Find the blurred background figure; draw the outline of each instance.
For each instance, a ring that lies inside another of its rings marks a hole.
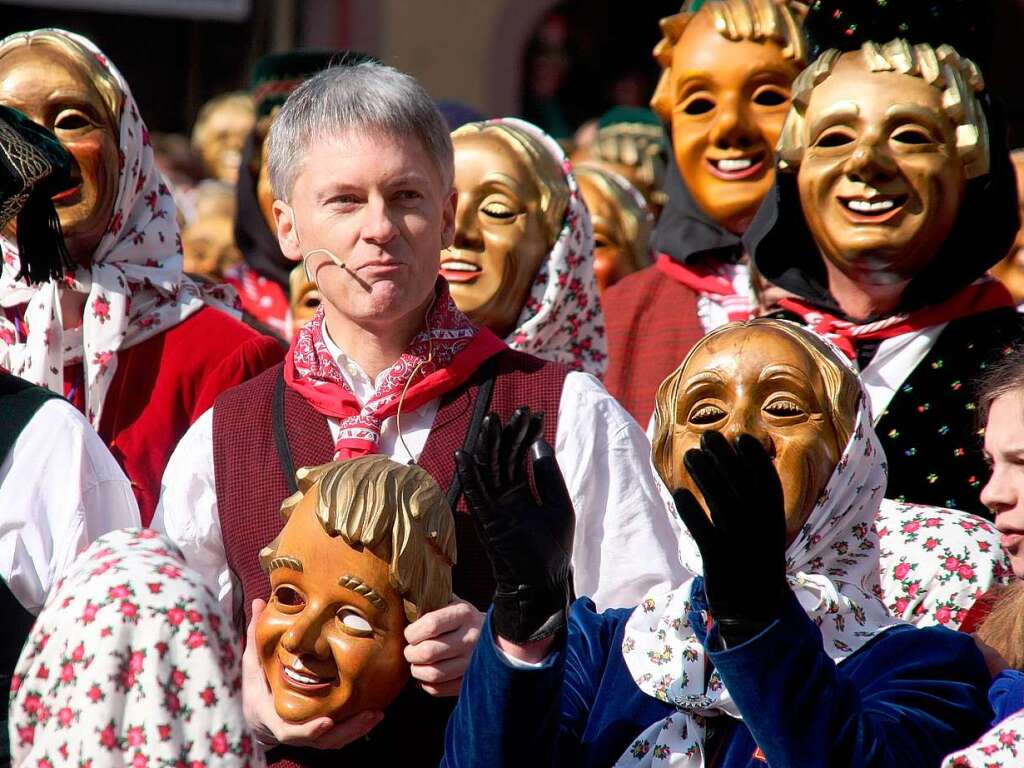
[[[571,157],[574,164],[585,162],[599,164],[625,179],[642,193],[655,220],[663,207],[666,197],[663,187],[665,172],[668,163],[669,141],[658,117],[649,108],[617,107],[608,111],[597,120],[586,123],[576,134],[576,147]]]
[[[219,282],[236,273],[243,260],[234,240],[235,198],[234,188],[225,183],[208,179],[201,183],[196,190],[194,221],[182,230],[184,257],[184,270],[190,274],[207,278],[215,282]]]
[[[154,132],[151,136],[155,164],[169,183],[177,208],[177,218],[179,227],[183,228],[194,219],[197,190],[197,186],[204,177],[202,160],[193,148],[188,138],[181,134]]]
[[[206,177],[234,185],[237,181],[245,141],[255,125],[255,113],[251,96],[244,92],[233,92],[218,96],[205,103],[200,110],[193,128],[191,140],[194,148],[201,158]]]
[[[990,270],[991,274],[997,278],[1005,285],[1012,295],[1019,308],[1024,304],[1024,226],[1022,226],[1008,255],[998,264]],[[1024,222],[1024,149],[1014,149],[1011,155],[1016,176],[1018,195],[1021,206],[1021,217]]]
[[[608,169],[604,164],[585,162],[573,167],[580,191],[590,213],[594,232],[594,270],[600,294],[623,277],[650,265],[648,245],[654,219],[641,192],[622,176]]]

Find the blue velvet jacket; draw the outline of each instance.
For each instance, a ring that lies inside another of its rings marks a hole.
[[[896,766],[900,768],[938,766],[944,756],[973,742],[986,728],[992,716],[986,697],[991,677],[971,637],[937,627],[924,629],[902,626],[885,631],[837,666],[824,652],[820,633],[793,597],[778,620],[746,643],[722,650],[715,625],[706,635],[693,616],[690,621],[745,719],[741,723],[725,715],[709,719],[705,745],[709,768],[822,768]],[[643,730],[673,712],[672,708],[638,690],[621,655],[624,628],[631,611],[624,608],[597,614],[590,599],[580,599],[571,606],[568,630],[542,665],[532,669],[515,668],[497,652],[488,619],[462,684],[459,702],[448,723],[443,768],[550,766],[611,766]]]

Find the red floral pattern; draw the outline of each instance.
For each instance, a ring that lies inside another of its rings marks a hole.
[[[942,764],[942,768],[1018,768],[1024,764],[1024,710],[1004,720],[985,734],[976,742],[966,749],[949,755]]]
[[[148,133],[126,81],[114,65],[86,38],[61,30],[48,30],[72,41],[90,52],[115,80],[123,98],[119,127],[119,153],[121,164],[114,207],[107,231],[94,252],[90,267],[80,267],[65,279],[33,287],[14,279],[20,268],[16,242],[0,236],[3,267],[0,273],[0,307],[24,307],[25,335],[0,311],[0,365],[19,376],[63,395],[63,366],[81,361],[85,369],[85,414],[96,429],[99,425],[105,397],[117,367],[116,352],[140,343],[187,318],[207,304],[240,315],[238,299],[231,288],[196,283],[183,274],[183,257],[173,195],[155,163]],[[86,295],[82,328],[64,333],[59,312],[61,291],[72,291]],[[33,33],[19,33],[1,41],[5,45],[9,40]]]
[[[184,559],[171,542],[150,530],[126,530],[106,534],[84,551],[48,599],[18,662],[12,684],[10,728],[13,764],[54,768],[119,765],[143,768],[256,768],[265,764],[245,725],[242,713],[239,643],[212,592],[184,564]]]
[[[918,626],[941,625],[958,630],[977,598],[992,586],[1009,583],[1013,576],[1007,556],[1000,546],[998,532],[984,519],[965,512],[903,503],[885,500],[881,506],[874,522],[881,546],[881,597],[893,614]]]

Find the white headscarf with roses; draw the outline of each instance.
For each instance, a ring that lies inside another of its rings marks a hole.
[[[117,366],[117,352],[142,342],[179,323],[208,304],[239,315],[236,295],[229,287],[200,285],[183,274],[183,256],[174,200],[165,179],[155,165],[149,134],[125,78],[89,39],[61,30],[44,30],[65,37],[92,55],[114,80],[123,95],[119,119],[119,150],[120,168],[117,193],[108,227],[92,256],[90,267],[80,266],[63,280],[33,287],[15,278],[21,266],[15,241],[0,236],[3,263],[0,275],[0,307],[26,306],[24,317],[27,333],[0,313],[0,366],[27,380],[63,395],[63,367],[68,364],[83,362],[86,416],[98,430],[105,398]],[[63,327],[59,297],[64,290],[86,295],[82,327],[65,331]],[[17,37],[31,37],[32,33],[19,33],[1,42]]]

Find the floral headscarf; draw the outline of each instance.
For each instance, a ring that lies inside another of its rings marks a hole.
[[[820,629],[826,653],[838,664],[878,633],[905,620],[919,626],[939,624],[956,629],[980,593],[1011,576],[1008,560],[998,545],[998,534],[981,518],[959,511],[899,503],[884,499],[888,465],[873,427],[869,399],[861,386],[853,432],[836,467],[797,538],[786,549],[788,583],[803,608]],[[716,670],[711,673],[705,694],[705,649],[690,627],[692,578],[676,589],[657,588],[644,599],[628,620],[622,650],[627,665],[640,689],[659,700],[675,704],[678,711],[638,736],[616,766],[703,766],[704,715],[740,716]],[[704,572],[700,552],[687,530],[679,542],[683,564],[695,574]],[[851,361],[825,339],[833,361],[854,373]]]
[[[66,38],[90,53],[115,81],[123,96],[119,122],[119,155],[121,167],[111,220],[92,257],[91,267],[80,267],[62,281],[33,286],[14,279],[21,267],[16,243],[0,236],[3,263],[0,275],[0,307],[27,305],[24,318],[28,334],[0,313],[0,365],[31,382],[63,394],[63,367],[81,361],[84,367],[86,415],[93,426],[99,428],[104,400],[117,366],[117,351],[137,344],[181,322],[207,304],[238,314],[236,296],[230,287],[199,285],[183,274],[183,253],[171,190],[155,165],[149,135],[128,85],[116,67],[86,38],[61,30],[43,30]],[[73,291],[87,295],[82,328],[63,331],[60,310],[60,292]],[[0,41],[1,45],[16,37],[31,37],[32,33],[20,33]]]
[[[51,768],[114,766],[256,768],[265,763],[245,724],[241,701],[240,643],[216,599],[170,541],[150,530],[131,529],[107,533],[84,551],[48,599],[21,654],[13,679],[9,731],[14,765]]]
[[[570,190],[570,196],[560,233],[546,260],[539,269],[514,330],[505,340],[509,347],[586,372],[602,378],[607,364],[607,347],[603,317],[593,266],[594,237],[590,217],[578,189],[570,162],[557,141],[533,124],[514,118],[489,120],[487,124],[506,124],[531,135],[549,151],[562,170]]]

